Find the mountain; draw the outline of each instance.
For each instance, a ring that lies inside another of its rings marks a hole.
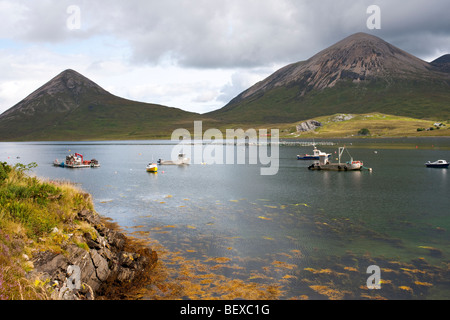
[[[357,33],[316,54],[310,59],[285,66],[270,76],[241,93],[221,109],[201,115],[165,106],[128,100],[111,94],[92,81],[73,70],[65,70],[8,110],[0,115],[0,141],[21,140],[124,140],[158,138],[168,138],[173,130],[180,128],[192,129],[194,120],[204,120],[204,128],[219,128],[269,126],[293,123],[318,117],[344,113],[355,114],[380,113],[424,119],[450,120],[450,55],[446,55],[430,63],[424,61],[396,47],[377,37],[363,33]]]
[[[186,112],[179,109],[153,104],[137,102],[118,97],[108,92],[92,81],[75,71],[70,69],[64,71],[39,88],[17,104],[0,115],[0,141],[13,140],[58,140],[135,139],[151,136],[156,137],[169,135],[172,130],[190,122],[197,114]]]
[[[431,62],[431,65],[435,66],[437,68],[441,71],[444,72],[449,72],[450,74],[450,54],[446,54],[435,60]]]
[[[377,37],[363,33],[357,33],[320,52],[307,60],[287,65],[240,94],[221,109],[212,112],[206,115],[226,121],[237,123],[282,123],[291,122],[339,113],[359,113],[380,112],[397,115],[405,115],[421,118],[436,117],[442,119],[450,119],[450,75],[444,71],[439,62],[430,64],[400,49]]]

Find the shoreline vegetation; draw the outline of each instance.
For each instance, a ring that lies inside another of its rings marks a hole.
[[[98,300],[135,299],[144,286],[149,283],[152,272],[158,260],[157,254],[138,240],[124,234],[117,225],[95,212],[91,196],[69,182],[40,179],[28,176],[26,172],[37,165],[33,163],[28,165],[18,164],[12,166],[0,161],[0,300]]]

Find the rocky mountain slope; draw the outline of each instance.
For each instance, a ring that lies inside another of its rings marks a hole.
[[[0,141],[11,140],[78,140],[101,139],[131,139],[151,135],[164,135],[183,124],[185,120],[197,115],[179,109],[153,104],[132,101],[118,97],[108,92],[92,81],[75,71],[70,69],[64,71],[39,88],[0,116]]]
[[[208,115],[234,121],[258,120],[262,122],[285,122],[306,119],[319,115],[354,112],[359,113],[375,111],[421,117],[448,117],[450,113],[450,76],[439,67],[439,63],[430,64],[396,47],[377,37],[363,33],[357,33],[320,52],[307,60],[291,64],[277,71],[272,75],[243,92],[223,108]]]

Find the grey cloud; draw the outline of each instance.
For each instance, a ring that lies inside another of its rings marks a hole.
[[[115,29],[116,34],[126,37],[132,48],[134,63],[157,63],[165,58],[184,66],[202,68],[227,68],[265,66],[272,63],[288,63],[306,59],[328,46],[353,33],[363,31],[379,36],[414,54],[424,56],[432,54],[437,46],[442,51],[450,51],[449,45],[443,35],[450,35],[448,13],[450,9],[450,3],[443,0],[417,1],[351,1],[347,0],[307,1],[282,0],[264,1],[249,0],[243,1],[202,1],[182,2],[169,0],[162,3],[150,2],[140,3],[137,11],[132,6],[124,8],[120,31]],[[367,6],[378,3],[382,10],[382,30],[369,31],[366,27],[367,15]],[[123,25],[131,19],[133,24]]]
[[[19,5],[28,9],[21,11],[21,21],[16,34],[24,41],[37,42],[54,42],[73,41],[104,35],[118,39],[130,46],[130,61],[136,64],[157,64],[165,60],[182,66],[200,68],[227,68],[264,66],[274,63],[288,63],[306,59],[328,46],[353,33],[362,31],[374,34],[416,55],[428,56],[438,52],[450,52],[449,38],[450,24],[448,17],[450,2],[443,0],[412,0],[408,1],[368,0],[359,1],[341,0],[308,1],[292,0],[206,0],[184,1],[175,0],[157,1],[132,0],[125,2],[120,0],[74,1],[62,0],[32,1],[18,0]],[[82,9],[82,29],[78,32],[69,32],[65,26],[68,6],[75,3]],[[367,7],[374,3],[382,8],[382,30],[369,31],[366,27]]]

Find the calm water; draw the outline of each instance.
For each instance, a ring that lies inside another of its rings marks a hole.
[[[148,162],[170,157],[173,145],[170,141],[16,143],[0,143],[0,161],[28,163],[35,162],[39,165],[34,171],[36,175],[53,179],[66,179],[80,184],[83,189],[93,195],[96,209],[101,215],[112,218],[130,233],[147,240],[160,251],[160,259],[168,271],[166,284],[150,287],[144,298],[260,298],[259,284],[268,297],[285,298],[321,298],[356,299],[371,297],[421,299],[449,299],[450,292],[448,264],[450,255],[450,224],[449,211],[450,171],[445,169],[430,169],[423,166],[427,160],[450,159],[450,138],[430,139],[389,139],[344,141],[354,160],[363,160],[366,167],[373,168],[373,172],[328,172],[307,170],[309,163],[296,160],[296,154],[313,152],[310,146],[280,146],[280,170],[276,176],[260,176],[260,165],[218,165],[160,166],[157,174],[146,173],[145,167]],[[66,169],[52,166],[53,160],[74,152],[82,153],[87,159],[96,158],[102,163],[98,169]],[[380,265],[382,285],[380,290],[365,290],[368,265]],[[335,146],[318,146],[323,151],[334,153],[343,141],[331,140]],[[278,291],[270,291],[275,285]]]

